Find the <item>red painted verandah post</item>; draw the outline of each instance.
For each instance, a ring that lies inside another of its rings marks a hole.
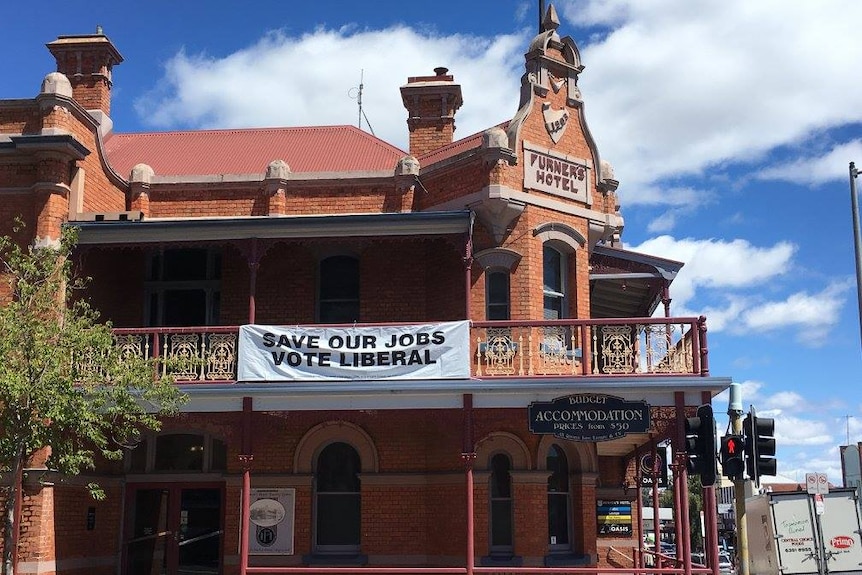
[[[253,405],[252,397],[243,397],[242,444],[242,452],[239,456],[243,471],[242,501],[240,523],[240,575],[246,575],[248,566],[250,523],[250,470],[253,457],[251,446],[251,421]]]

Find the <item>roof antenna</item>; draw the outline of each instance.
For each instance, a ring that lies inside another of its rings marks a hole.
[[[544,31],[543,28],[544,8],[545,4],[544,0],[539,0],[539,26],[538,31],[540,35]]]
[[[364,87],[364,69],[361,69],[360,83],[358,88],[351,88],[348,92],[349,98],[357,98],[358,108],[358,128],[362,130],[362,120],[364,119],[372,135],[375,135],[372,127],[362,107],[362,95]]]

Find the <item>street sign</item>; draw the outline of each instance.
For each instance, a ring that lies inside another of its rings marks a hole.
[[[814,499],[815,507],[815,511],[816,515],[820,516],[824,514],[825,510],[825,506],[822,494],[815,494]]]
[[[827,475],[824,473],[806,473],[806,487],[807,493],[814,495],[824,495],[829,493],[829,487]]]

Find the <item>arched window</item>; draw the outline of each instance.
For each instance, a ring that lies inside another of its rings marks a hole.
[[[544,305],[544,319],[562,319],[567,317],[567,291],[566,281],[567,259],[564,253],[546,244],[543,248],[543,283]]]
[[[490,495],[490,528],[491,534],[490,549],[491,555],[511,555],[513,551],[513,507],[511,471],[512,467],[510,457],[503,453],[497,453],[491,458]]]
[[[510,273],[506,270],[497,269],[486,272],[486,316],[487,320],[510,320]]]
[[[359,263],[357,258],[341,255],[325,258],[320,263],[319,300],[319,322],[324,323],[350,323],[359,321],[360,298]]]
[[[551,551],[570,550],[571,518],[569,484],[569,468],[566,456],[562,449],[556,445],[551,445],[548,451],[546,459],[546,468],[551,474],[548,479],[548,493],[547,498],[549,545]]]
[[[344,442],[336,442],[328,445],[322,450],[317,458],[315,480],[316,497],[315,514],[315,551],[325,553],[353,553],[359,551],[361,527],[361,500],[359,475],[361,468],[360,456],[353,447]]]

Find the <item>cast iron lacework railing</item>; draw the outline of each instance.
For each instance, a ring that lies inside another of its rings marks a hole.
[[[119,329],[115,330],[115,337],[123,352],[147,358],[167,358],[170,362],[160,362],[160,368],[164,375],[169,371],[177,382],[217,382],[234,381],[236,377],[238,338],[238,327],[202,327],[200,328],[177,328]]]
[[[704,318],[627,318],[623,319],[472,322],[471,331],[471,368],[473,376],[485,378],[505,377],[667,375],[707,375]],[[163,374],[168,372],[179,382],[231,382],[236,380],[239,327],[235,326],[212,327],[115,329],[115,337],[124,354],[152,359],[165,358],[159,364]]]
[[[471,334],[475,343],[474,374],[479,377],[568,375],[608,376],[658,374],[686,375],[707,373],[705,358],[705,320],[701,318],[626,318],[622,319],[485,322],[474,322]]]

